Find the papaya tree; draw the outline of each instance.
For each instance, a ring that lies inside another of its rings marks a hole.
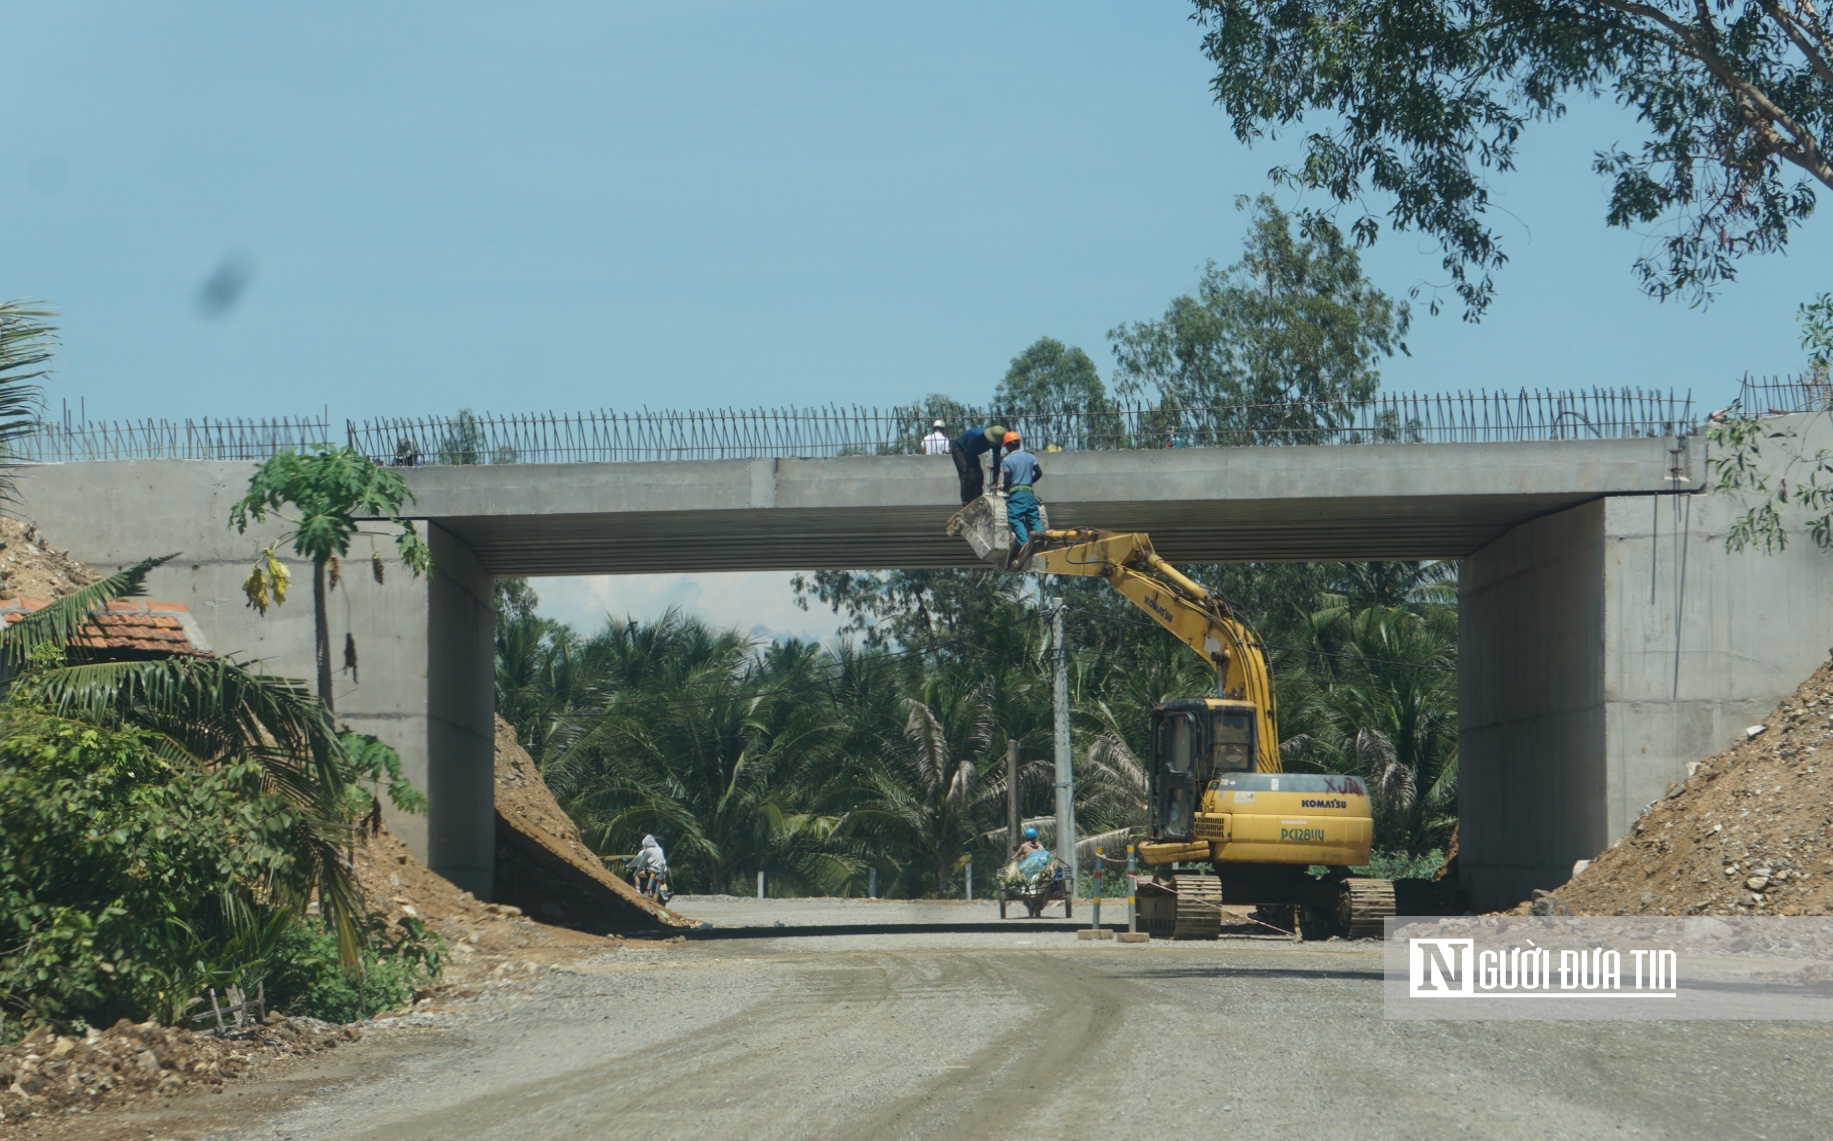
[[[309,454],[284,450],[263,464],[251,478],[246,496],[231,508],[230,524],[240,533],[272,516],[292,527],[273,545],[264,549],[243,586],[250,606],[264,615],[269,606],[284,603],[290,577],[275,548],[290,541],[295,553],[313,565],[314,636],[317,692],[328,710],[334,708],[327,594],[342,582],[343,562],[356,535],[393,535],[399,561],[416,577],[431,570],[431,553],[412,521],[399,515],[403,505],[414,499],[400,475],[378,466],[355,448],[322,446]],[[384,561],[379,552],[371,555],[371,573],[378,585],[385,580]],[[356,669],[354,635],[346,635],[345,668]]]

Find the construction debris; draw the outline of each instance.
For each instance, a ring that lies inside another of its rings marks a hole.
[[[151,1022],[135,1024],[123,1019],[108,1030],[90,1030],[84,1037],[56,1036],[47,1028],[38,1028],[10,1047],[0,1048],[0,1129],[27,1119],[121,1103],[141,1095],[170,1096],[195,1088],[219,1087],[230,1080],[246,1077],[277,1059],[316,1053],[359,1038],[358,1030],[305,1018],[289,1018],[274,1012],[258,1023],[224,1034],[163,1027]]]
[[[1736,745],[1702,762],[1645,810],[1630,832],[1540,903],[1549,907],[1562,905],[1577,914],[1644,915],[1833,915],[1833,660],[1829,660]]]
[[[0,519],[0,597],[55,600],[97,581],[103,576],[52,547],[42,538],[35,524],[13,519]]]

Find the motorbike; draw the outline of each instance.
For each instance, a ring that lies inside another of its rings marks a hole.
[[[632,882],[639,892],[646,897],[654,899],[659,905],[666,906],[673,897],[673,893],[669,886],[667,871],[654,872],[642,870],[632,873]]]

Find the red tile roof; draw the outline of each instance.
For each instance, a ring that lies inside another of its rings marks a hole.
[[[211,652],[200,630],[186,607],[181,604],[134,599],[111,601],[105,609],[92,617],[85,631],[73,640],[73,644],[103,654],[130,653],[136,655],[207,655]],[[44,600],[0,599],[0,618],[9,627],[48,604]]]

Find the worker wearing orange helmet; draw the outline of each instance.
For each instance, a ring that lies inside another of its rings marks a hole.
[[[1034,455],[1025,449],[1021,434],[1015,431],[1005,433],[1003,441],[1005,455],[1000,465],[1000,482],[1007,496],[1007,514],[1015,545],[1008,563],[1013,566],[1022,566],[1042,529],[1039,505],[1033,486],[1044,474]]]

